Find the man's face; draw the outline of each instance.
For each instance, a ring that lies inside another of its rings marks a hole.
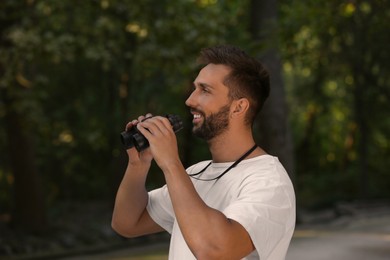
[[[192,93],[185,103],[189,106],[193,115],[193,133],[197,136],[203,138],[208,141],[219,135],[227,130],[229,125],[229,118],[231,101],[228,96],[228,88],[223,84],[223,80],[230,71],[231,70],[227,66],[221,65],[209,64],[200,71],[198,76],[193,83],[194,89]]]

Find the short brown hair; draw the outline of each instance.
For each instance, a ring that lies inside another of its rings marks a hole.
[[[250,101],[250,106],[246,116],[246,122],[249,124],[253,124],[254,120],[261,109],[270,92],[270,86],[269,73],[259,61],[245,53],[244,51],[234,46],[226,45],[218,45],[220,46],[211,47],[202,49],[198,61],[202,64],[218,64],[225,65],[231,68],[231,72],[226,77],[223,83],[229,88],[229,97],[233,99],[246,98]]]

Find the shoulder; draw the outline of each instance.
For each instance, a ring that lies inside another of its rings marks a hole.
[[[251,175],[259,177],[276,178],[280,177],[284,178],[289,177],[285,169],[278,159],[279,158],[269,155],[263,155],[246,160],[244,160],[241,164],[242,171],[249,175]]]
[[[253,158],[244,161],[240,167],[238,167],[235,181],[241,191],[246,191],[255,193],[260,192],[260,193],[269,192],[276,193],[280,192],[280,193],[285,195],[287,194],[292,197],[294,196],[294,190],[293,185],[289,176],[285,169],[278,159],[279,158],[269,155],[265,155]]]
[[[186,170],[188,174],[192,174],[200,171],[206,167],[207,165],[211,163],[211,160],[204,160],[206,161],[202,161],[192,165],[186,169]]]

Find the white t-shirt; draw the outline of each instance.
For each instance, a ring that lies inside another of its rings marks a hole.
[[[222,212],[227,218],[235,220],[243,226],[249,234],[256,249],[249,255],[243,259],[284,260],[295,226],[295,196],[293,186],[285,170],[277,158],[269,155],[263,155],[250,159],[244,160],[217,181],[202,181],[191,178],[195,188],[200,196],[207,205]],[[188,247],[179,228],[171,202],[167,187],[166,185],[158,189],[149,192],[149,200],[147,209],[153,220],[171,234],[171,240],[169,254],[169,259],[182,260],[196,259]],[[228,168],[233,163],[213,163],[197,178],[208,179],[216,177]],[[203,161],[192,166],[187,169],[188,174],[196,173],[202,170],[210,161]]]

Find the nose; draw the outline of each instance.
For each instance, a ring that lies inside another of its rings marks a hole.
[[[194,90],[190,95],[185,102],[185,104],[189,107],[195,107],[196,105],[195,99],[196,100],[195,96],[196,96],[195,91]]]

